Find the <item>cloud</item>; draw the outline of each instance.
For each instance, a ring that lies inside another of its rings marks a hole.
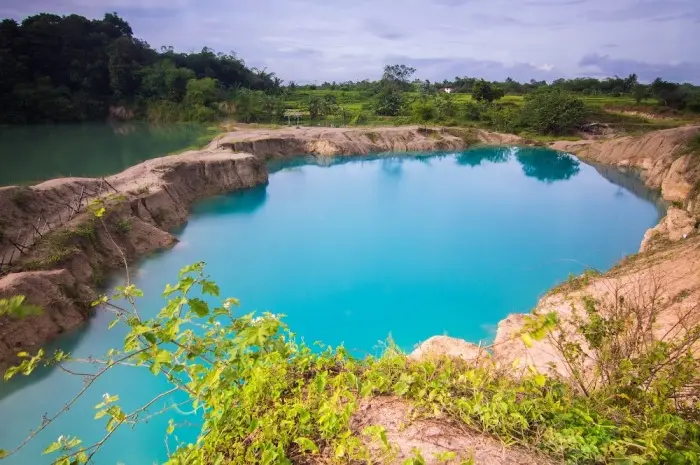
[[[543,80],[553,80],[562,75],[551,65],[547,64],[537,65],[529,63],[521,63],[505,64],[497,61],[489,60],[463,59],[456,60],[447,58],[432,59],[428,58],[414,58],[403,56],[388,56],[385,63],[404,63],[417,68],[417,77],[434,81],[441,81],[446,78],[452,78],[456,76],[462,76],[481,77],[492,80],[504,80],[509,77],[518,81]]]
[[[696,20],[700,19],[700,2],[696,0],[628,0],[621,2],[624,6],[614,9],[594,10],[588,14],[589,19],[596,20],[617,22],[635,20],[650,20],[658,22],[681,20]]]
[[[641,81],[649,82],[658,77],[677,82],[700,82],[700,62],[660,63],[651,63],[626,59],[618,59],[612,58],[608,55],[591,54],[582,58],[579,63],[583,67],[590,67],[598,69],[598,74],[605,76],[625,76],[635,72]]]
[[[589,73],[600,75],[623,74],[636,65],[645,74],[665,72],[695,80],[692,63],[700,56],[699,26],[700,0],[494,0],[404,0],[399,4],[394,0],[264,0],[24,0],[0,0],[0,16],[18,19],[43,11],[81,14],[94,18],[115,10],[130,23],[136,35],[154,46],[170,45],[181,51],[199,50],[206,45],[223,52],[234,51],[251,65],[274,71],[283,79],[301,82],[378,78],[385,64],[403,59],[410,60],[418,67],[419,74],[432,80],[467,75],[494,79],[510,76],[517,79],[552,79]],[[605,55],[614,50],[614,59]]]
[[[380,38],[388,40],[396,40],[401,39],[406,37],[406,33],[400,31],[395,27],[391,25],[376,19],[368,19],[365,23],[365,29],[369,32]]]
[[[537,6],[546,6],[550,7],[565,6],[578,5],[588,3],[592,0],[533,0],[522,2],[526,5]]]
[[[446,6],[451,7],[458,7],[464,5],[468,3],[471,3],[475,0],[435,0],[435,3]]]

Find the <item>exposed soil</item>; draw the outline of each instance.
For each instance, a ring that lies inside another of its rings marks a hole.
[[[266,160],[300,155],[335,156],[381,152],[459,150],[473,143],[522,145],[526,141],[516,136],[452,128],[423,128],[416,127],[333,129],[324,128],[240,129],[216,138],[206,149],[147,161],[106,179],[120,193],[109,197],[103,222],[84,211],[37,242],[14,266],[13,272],[0,279],[0,297],[24,294],[30,302],[45,308],[42,315],[19,320],[0,316],[0,368],[11,362],[16,351],[36,349],[90,317],[89,303],[94,297],[100,276],[154,250],[172,246],[177,240],[167,231],[187,221],[188,209],[195,199],[267,183]],[[591,277],[575,289],[561,288],[542,298],[534,312],[556,311],[565,318],[585,293],[602,300],[621,295],[643,295],[653,289],[658,295],[664,311],[657,330],[661,332],[673,327],[675,315],[700,304],[700,235],[696,234],[700,171],[693,155],[682,152],[685,141],[700,130],[700,125],[654,132],[643,136],[591,141],[562,141],[551,144],[552,148],[573,153],[592,164],[607,177],[615,177],[608,169],[637,172],[646,186],[660,190],[663,199],[681,204],[686,208],[671,209],[665,219],[648,233],[640,254],[627,258],[603,276]],[[358,430],[373,423],[386,427],[390,443],[397,445],[395,463],[410,456],[414,447],[431,463],[435,463],[435,454],[448,451],[479,464],[530,464],[550,462],[525,449],[503,446],[498,441],[443,420],[417,418],[409,405],[396,398],[377,398],[365,400],[353,417],[353,427]],[[537,342],[527,349],[518,336],[526,315],[511,315],[500,323],[491,354],[468,342],[442,336],[432,337],[410,354],[412,359],[449,356],[471,361],[534,367],[566,376],[566,370],[548,341]],[[103,185],[100,179],[65,178],[52,180],[32,187],[0,187],[0,254],[13,247],[7,239],[30,229],[40,214],[52,223],[84,186],[96,191]]]

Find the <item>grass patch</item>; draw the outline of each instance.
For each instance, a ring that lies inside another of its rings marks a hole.
[[[116,223],[116,228],[117,232],[121,234],[125,234],[129,232],[132,228],[132,223],[130,219],[126,218],[119,218]]]
[[[31,252],[32,258],[25,262],[19,265],[20,269],[25,270],[40,270],[53,268],[61,264],[77,253],[79,253],[84,246],[85,241],[95,242],[96,238],[96,228],[94,220],[91,219],[72,228],[55,231],[45,235],[37,240],[33,247]]]
[[[546,295],[551,295],[559,293],[568,293],[580,290],[590,284],[592,279],[602,275],[601,271],[591,268],[587,268],[582,274],[577,276],[573,274],[570,274],[567,280],[553,287]]]

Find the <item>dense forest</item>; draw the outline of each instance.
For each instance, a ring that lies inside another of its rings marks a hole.
[[[145,42],[135,37],[129,24],[116,14],[107,14],[101,20],[90,20],[79,15],[59,16],[52,14],[41,14],[24,19],[20,24],[7,18],[0,25],[0,122],[15,124],[47,122],[63,122],[104,119],[119,106],[144,111],[147,105],[157,109],[159,105],[178,104],[187,99],[191,113],[208,112],[209,101],[225,99],[227,91],[244,88],[270,92],[281,84],[273,75],[247,67],[242,60],[233,55],[217,54],[206,48],[198,53],[177,53],[169,47],[157,52]]]
[[[451,125],[476,125],[509,132],[528,131],[541,134],[564,134],[576,130],[602,105],[608,110],[643,104],[642,112],[659,112],[676,117],[700,112],[700,86],[668,82],[659,78],[648,84],[640,83],[634,73],[626,77],[559,79],[549,83],[542,81],[518,82],[510,78],[502,82],[491,82],[473,77],[462,77],[436,82],[414,79],[416,69],[405,65],[386,66],[380,79],[299,85],[292,81],[286,84],[273,73],[249,67],[235,54],[216,53],[207,47],[196,53],[178,53],[168,46],[158,51],[135,36],[129,24],[115,13],[109,13],[98,21],[75,15],[40,14],[26,18],[20,23],[6,18],[0,24],[0,124],[22,124],[141,118],[156,122],[179,121],[212,121],[228,118],[242,122],[279,123],[301,118],[304,123],[326,125],[432,123]],[[595,121],[610,122],[611,114],[599,111]]]

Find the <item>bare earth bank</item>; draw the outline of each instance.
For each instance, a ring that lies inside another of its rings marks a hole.
[[[475,143],[498,145],[526,144],[517,136],[453,128],[424,129],[415,126],[392,128],[292,128],[276,130],[244,129],[218,136],[206,149],[150,160],[105,179],[109,187],[101,179],[77,178],[54,179],[31,187],[0,187],[0,254],[8,256],[20,237],[35,228],[38,216],[54,226],[33,242],[21,243],[28,247],[8,273],[0,278],[0,298],[23,294],[30,302],[45,308],[42,315],[21,319],[0,316],[0,371],[14,360],[15,352],[34,350],[82,323],[90,316],[90,306],[103,275],[158,249],[170,247],[177,241],[168,231],[186,222],[189,206],[200,198],[267,183],[266,160],[305,154],[325,156],[411,151],[459,150]],[[696,126],[654,132],[643,136],[580,142],[560,141],[549,145],[555,149],[573,153],[584,160],[638,173],[647,186],[660,190],[663,198],[678,205],[669,209],[668,216],[646,234],[640,254],[626,259],[606,274],[589,279],[575,290],[563,288],[549,293],[540,301],[534,313],[555,311],[565,318],[585,293],[601,299],[647,290],[656,292],[663,311],[659,332],[673,326],[675,315],[697,305],[700,298],[700,237],[696,230],[700,190],[700,166],[691,155],[683,153],[684,144],[700,127]],[[384,425],[403,454],[418,446],[429,457],[433,452],[472,449],[489,464],[544,463],[548,461],[516,448],[505,448],[489,438],[464,433],[438,421],[415,422],[408,428],[401,427],[411,408],[397,399],[379,398],[362,405],[354,420],[359,426],[369,418]],[[566,377],[566,371],[547,340],[526,348],[519,336],[526,315],[511,315],[499,323],[494,347],[489,351],[464,341],[442,336],[431,338],[415,350],[411,358],[454,356],[483,363],[533,365],[545,371],[553,369]],[[65,209],[85,190],[100,193],[101,204],[93,204],[93,209],[105,205],[104,221],[97,221],[85,206],[68,221]]]

